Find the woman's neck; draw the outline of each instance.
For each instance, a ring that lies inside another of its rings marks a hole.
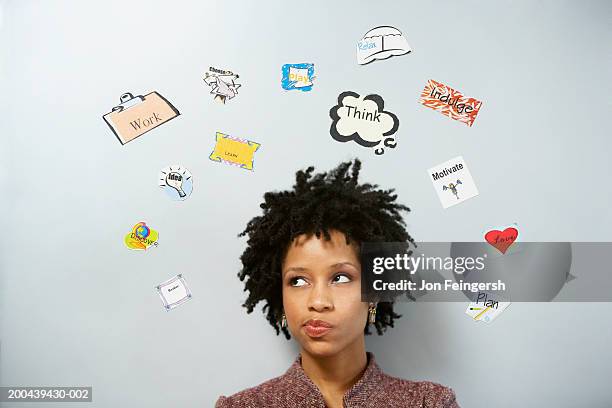
[[[301,359],[302,367],[307,376],[311,379],[325,397],[331,397],[337,399],[342,399],[343,395],[360,379],[364,372],[368,362],[365,350],[365,342],[363,337],[358,341],[350,345],[340,352],[331,356],[322,357],[310,354],[302,348]]]

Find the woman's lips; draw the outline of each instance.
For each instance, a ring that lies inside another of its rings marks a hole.
[[[313,319],[309,319],[303,326],[306,333],[308,335],[311,337],[320,337],[324,335],[330,331],[333,326],[329,323],[325,321]]]
[[[311,337],[322,337],[332,329],[331,327],[315,326],[310,325],[306,325],[305,324],[304,329],[307,335]]]

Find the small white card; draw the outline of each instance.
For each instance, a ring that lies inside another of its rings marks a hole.
[[[465,313],[476,321],[482,321],[486,323],[490,323],[498,316],[509,306],[511,302],[506,302],[491,294],[486,292],[478,292],[476,296],[476,300],[470,303],[467,308]]]
[[[458,204],[478,195],[478,190],[462,156],[459,156],[455,158],[429,169],[428,171],[434,187],[444,209]]]
[[[184,279],[181,274],[180,274],[156,286],[159,295],[163,303],[165,310],[168,311],[192,298],[191,293]]]

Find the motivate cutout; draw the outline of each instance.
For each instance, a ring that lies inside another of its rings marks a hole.
[[[191,299],[192,295],[181,273],[180,274],[156,286],[156,289],[162,301],[164,309],[168,311]]]
[[[484,237],[487,242],[498,250],[501,254],[506,254],[507,250],[518,240],[519,234],[518,226],[515,224],[506,228],[494,229],[490,230],[485,233]]]
[[[104,115],[103,118],[120,142],[124,144],[163,124],[180,115],[179,111],[166,99],[156,92],[152,92],[144,96],[140,95],[135,97],[130,93],[123,94],[120,98],[120,104],[112,108],[112,111]]]
[[[340,94],[338,98],[338,104],[330,109],[330,116],[333,121],[330,129],[330,133],[333,139],[340,142],[354,141],[361,146],[372,148],[376,147],[375,154],[380,155],[384,154],[384,147],[395,148],[396,142],[393,136],[399,127],[399,120],[395,114],[384,110],[384,101],[381,96],[373,94],[362,97],[353,91],[347,91]]]
[[[443,208],[447,208],[465,201],[479,194],[477,188],[464,160],[461,156],[455,158],[429,169],[428,171]]]
[[[217,131],[216,136],[216,144],[214,149],[209,158],[211,160],[217,162],[222,162],[226,164],[237,166],[244,169],[253,170],[254,162],[254,154],[260,146],[260,144],[249,140],[232,137]]]
[[[420,103],[449,117],[465,124],[471,127],[482,105],[482,102],[474,98],[465,97],[461,92],[457,91],[450,87],[433,80],[429,80],[421,94],[420,99]]]
[[[209,71],[205,72],[204,81],[211,89],[210,93],[215,95],[214,100],[220,103],[225,104],[227,100],[233,99],[238,93],[238,89],[242,85],[235,82],[239,77],[239,75],[235,74],[231,71],[218,69],[213,67],[209,67]]]
[[[126,235],[124,239],[124,243],[129,249],[136,250],[145,250],[152,246],[158,246],[158,232],[147,226],[145,222],[140,222],[135,224],[131,232]]]
[[[282,66],[282,74],[281,85],[284,90],[300,90],[305,92],[311,90],[313,85],[313,80],[315,79],[314,72],[314,64],[308,63],[303,63],[299,64],[286,64]]]
[[[192,174],[187,169],[177,165],[172,165],[161,169],[159,176],[159,185],[172,200],[179,201],[186,200],[192,192],[193,188],[193,183]]]
[[[358,64],[363,65],[368,64],[376,60],[382,60],[401,55],[410,53],[412,50],[407,41],[400,30],[391,26],[380,26],[369,30],[357,44],[357,58]]]

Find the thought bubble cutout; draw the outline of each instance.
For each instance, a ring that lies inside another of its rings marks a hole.
[[[392,113],[384,110],[384,101],[381,96],[373,94],[362,97],[354,92],[348,91],[342,93],[338,98],[338,105],[334,106],[330,111],[330,116],[333,120],[330,132],[334,139],[341,142],[346,142],[352,140],[361,145],[367,147],[371,147],[378,146],[384,140],[393,139],[392,135],[396,132],[399,126],[399,119]],[[395,147],[392,145],[385,143],[386,147]]]

